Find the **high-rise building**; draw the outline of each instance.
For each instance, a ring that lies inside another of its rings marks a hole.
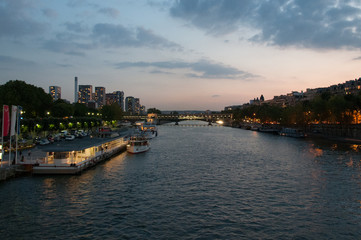
[[[49,93],[52,97],[54,102],[55,101],[59,99],[61,99],[61,87],[57,86],[50,86],[49,89]]]
[[[79,85],[78,99],[78,103],[88,104],[88,102],[92,100],[93,91],[92,90],[92,85]]]
[[[140,115],[140,110],[142,109],[140,109],[141,107],[140,103],[140,99],[138,98],[134,98],[134,113],[138,115]]]
[[[130,114],[135,114],[135,101],[134,97],[130,96],[128,96],[127,98],[126,96],[125,103],[125,111],[129,113]]]
[[[114,103],[116,103],[121,107],[122,111],[125,111],[124,106],[124,92],[122,91],[115,91],[112,93],[107,93],[106,96],[106,105],[110,105]]]
[[[74,91],[74,103],[77,103],[78,101],[78,79],[79,78],[75,77],[75,81],[74,82],[75,84],[74,88],[75,86]]]
[[[106,103],[106,94],[105,87],[95,87],[94,99],[98,106],[98,108],[102,108]]]
[[[146,107],[143,105],[141,105],[140,108],[140,115],[146,115]]]

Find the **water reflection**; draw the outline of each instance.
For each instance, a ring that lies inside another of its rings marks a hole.
[[[349,147],[352,149],[356,152],[359,152],[359,150],[361,146],[361,145],[357,144],[353,144]]]
[[[319,157],[323,155],[323,150],[320,148],[319,148],[313,144],[312,144],[310,148],[309,149],[309,153],[311,153],[311,154],[314,158]]]

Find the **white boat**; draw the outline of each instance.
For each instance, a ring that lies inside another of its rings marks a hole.
[[[158,130],[157,126],[152,124],[146,124],[148,123],[140,125],[140,129],[144,135],[147,139],[151,139],[157,136],[158,136]]]
[[[148,139],[144,136],[138,135],[140,136],[134,136],[130,137],[129,142],[127,146],[127,152],[135,154],[138,153],[140,153],[148,151],[150,149],[150,145]]]

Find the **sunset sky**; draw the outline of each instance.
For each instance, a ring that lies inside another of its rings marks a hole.
[[[129,0],[64,0],[60,1],[40,0],[0,0],[0,85],[16,78],[43,88],[47,92],[50,85],[61,86],[62,97],[73,102],[74,90],[74,76],[78,77],[79,84],[105,87],[107,92],[124,91],[125,95],[140,98],[141,104],[148,108],[155,107],[162,110],[222,110],[225,106],[242,104],[263,94],[266,100],[278,95],[310,88],[324,87],[361,77],[361,1],[303,0],[274,0],[270,1],[244,0],[187,0],[183,1]]]

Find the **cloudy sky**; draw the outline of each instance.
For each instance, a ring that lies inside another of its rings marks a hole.
[[[324,87],[361,77],[361,2],[356,0],[177,0],[164,1],[160,0],[109,0],[105,1],[91,0],[64,0],[60,1],[38,0],[0,0],[0,85],[16,78],[43,88],[48,92],[49,85],[61,86],[63,98],[73,101],[74,91],[74,76],[78,77],[80,84],[106,87],[107,92],[121,90],[128,96],[138,97],[143,105],[164,110],[222,110],[225,106],[242,104],[263,94],[266,99],[293,91],[304,91],[308,88]]]

